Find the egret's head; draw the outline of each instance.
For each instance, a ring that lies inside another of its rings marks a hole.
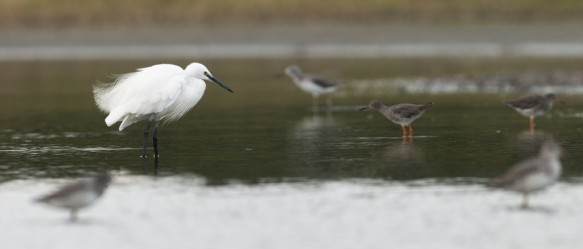
[[[191,63],[186,67],[185,72],[190,76],[192,76],[196,78],[205,80],[209,80],[207,76],[205,76],[205,73],[208,73],[209,71],[203,64],[197,63]]]
[[[208,69],[203,65],[199,63],[192,63],[186,67],[185,71],[187,75],[192,76],[199,79],[206,80],[214,82],[226,90],[230,92],[233,92],[228,86],[220,81],[214,77],[212,75]]]

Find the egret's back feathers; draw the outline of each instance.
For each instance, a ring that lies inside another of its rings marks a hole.
[[[135,72],[118,76],[114,83],[108,84],[99,84],[94,86],[94,96],[99,109],[109,114],[105,120],[107,125],[110,126],[117,122],[123,121],[119,128],[120,131],[132,124],[142,120],[147,119],[153,114],[155,114],[155,119],[170,122],[178,119],[182,116],[198,102],[202,96],[206,86],[202,80],[194,77],[178,66],[169,64],[161,64],[139,69]]]

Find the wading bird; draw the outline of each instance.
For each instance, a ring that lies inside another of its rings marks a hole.
[[[523,194],[522,208],[528,208],[529,205],[528,198],[529,193],[541,190],[553,184],[559,177],[561,173],[562,167],[561,163],[559,159],[562,153],[561,147],[553,141],[546,141],[541,147],[537,156],[521,162],[513,166],[503,175],[489,184],[490,187],[495,187],[502,188],[521,193]]]
[[[432,102],[420,105],[412,104],[399,104],[391,106],[387,106],[378,101],[375,100],[370,102],[368,106],[362,108],[358,110],[362,111],[372,109],[373,109],[378,111],[391,121],[396,124],[401,125],[402,129],[402,134],[403,138],[407,138],[407,132],[406,127],[409,127],[409,137],[412,138],[413,134],[412,122],[421,116],[429,107],[433,106]]]
[[[151,123],[155,122],[153,137],[154,155],[158,157],[158,127],[161,120],[168,122],[176,121],[196,105],[203,96],[206,86],[204,80],[211,80],[229,92],[233,92],[229,87],[214,77],[205,66],[199,63],[192,63],[184,69],[178,66],[170,64],[161,64],[139,69],[135,72],[119,76],[114,83],[94,85],[94,94],[95,100],[100,110],[109,114],[104,121],[110,126],[120,121],[119,131],[141,120],[148,120],[144,129],[144,137],[142,153],[141,157],[146,157],[146,150],[149,130]]]
[[[344,85],[341,83],[325,79],[319,76],[305,74],[299,66],[293,65],[285,68],[285,74],[289,76],[296,85],[302,90],[312,95],[313,99],[313,105],[315,109],[317,106],[317,100],[320,95],[334,92]],[[330,106],[330,99],[328,99],[328,103]]]
[[[92,178],[85,180],[65,185],[55,192],[40,198],[35,201],[53,206],[70,210],[70,221],[77,221],[77,211],[91,205],[102,196],[111,180],[111,175],[108,173],[101,173]]]
[[[525,96],[518,99],[517,100],[507,101],[506,104],[524,116],[529,117],[530,119],[530,130],[534,130],[535,125],[534,118],[537,116],[541,116],[547,113],[551,109],[556,98],[555,94],[550,93],[543,96],[539,95]]]

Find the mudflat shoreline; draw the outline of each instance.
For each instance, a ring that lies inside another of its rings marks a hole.
[[[272,25],[241,25],[170,27],[161,27],[105,29],[82,28],[62,30],[52,30],[48,29],[36,30],[8,29],[0,30],[0,61],[21,60],[108,59],[185,58],[190,57],[219,58],[270,58],[274,57],[341,58],[359,57],[368,58],[417,57],[498,57],[506,56],[523,57],[583,57],[583,33],[577,23],[566,24],[456,25],[401,25],[373,24],[367,25],[345,24],[325,24],[303,25],[282,24]]]

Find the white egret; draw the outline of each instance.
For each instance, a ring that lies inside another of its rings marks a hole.
[[[144,129],[144,137],[142,153],[141,157],[146,157],[147,141],[151,123],[155,122],[153,137],[154,155],[158,157],[157,134],[160,121],[171,122],[177,120],[197,104],[202,97],[206,87],[204,80],[211,80],[229,92],[233,92],[229,87],[214,77],[205,66],[199,63],[191,63],[184,69],[178,66],[170,64],[161,64],[139,69],[135,72],[121,75],[112,84],[101,84],[95,85],[93,90],[96,103],[100,110],[108,114],[105,120],[108,127],[120,121],[119,131],[141,120],[148,120]]]

